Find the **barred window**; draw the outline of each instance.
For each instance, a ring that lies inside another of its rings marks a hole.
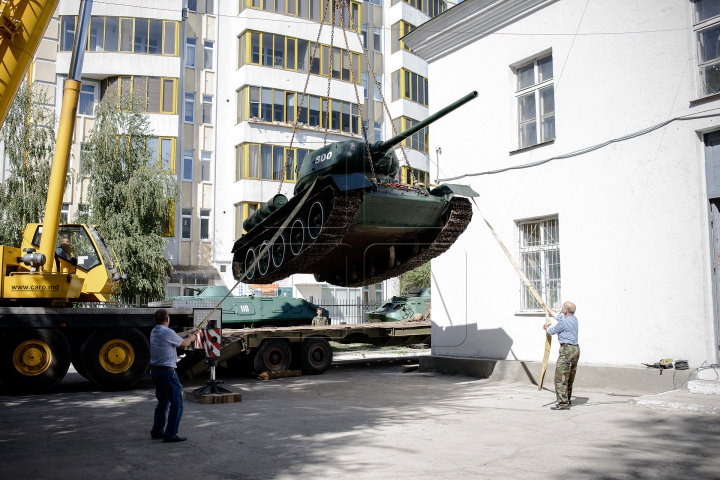
[[[559,221],[556,217],[524,222],[519,224],[519,243],[521,268],[529,280],[549,307],[556,310],[560,309],[561,279],[559,231]],[[524,284],[521,284],[521,301],[520,310],[525,312],[542,311],[541,307]]]

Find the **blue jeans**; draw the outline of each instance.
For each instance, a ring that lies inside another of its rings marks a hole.
[[[165,438],[171,438],[177,436],[179,426],[183,410],[182,386],[175,370],[151,370],[151,377],[156,387],[156,397],[158,401],[154,416],[154,423],[151,432],[151,436],[157,436],[161,435]],[[169,405],[169,413],[166,426],[166,414],[168,410]]]

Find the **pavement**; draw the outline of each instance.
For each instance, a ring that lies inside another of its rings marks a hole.
[[[92,478],[167,478],[246,479],[330,478],[342,479],[491,478],[671,479],[682,478],[720,479],[720,456],[716,455],[720,437],[720,416],[633,406],[628,400],[641,398],[634,393],[576,389],[570,411],[550,411],[555,399],[551,384],[539,392],[536,386],[430,373],[400,373],[408,359],[347,362],[332,366],[326,374],[264,381],[249,377],[226,379],[226,386],[242,394],[242,403],[203,405],[186,402],[180,433],[189,437],[188,442],[167,444],[149,439],[154,405],[153,385],[147,377],[130,391],[102,393],[73,371],[50,393],[32,396],[12,396],[0,387],[0,471],[5,478],[65,479]],[[189,387],[202,385],[202,379],[182,383]]]

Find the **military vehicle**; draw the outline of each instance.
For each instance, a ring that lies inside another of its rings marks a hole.
[[[269,284],[295,273],[313,273],[317,281],[341,286],[354,287],[377,283],[416,268],[446,251],[464,231],[472,218],[471,202],[460,196],[478,196],[469,186],[444,184],[429,190],[423,185],[405,185],[395,181],[400,166],[393,148],[404,140],[477,96],[477,92],[473,92],[391,139],[367,146],[364,141],[352,140],[333,143],[308,154],[299,167],[293,198],[289,199],[282,195],[276,195],[242,224],[247,233],[235,241],[233,248],[233,274],[238,280],[245,274],[244,283]],[[266,247],[306,194],[307,199],[270,248]]]
[[[240,296],[228,295],[229,289],[224,286],[208,286],[195,289],[191,288],[198,294],[191,296],[179,296],[169,298],[162,302],[153,302],[148,306],[157,307],[188,308],[200,302],[206,302],[214,308],[222,299],[222,327],[229,328],[287,327],[309,325],[316,314],[317,306],[304,300],[290,297],[262,296],[246,295]],[[323,315],[330,319],[328,310],[323,309]]]
[[[391,300],[375,310],[366,313],[366,317],[370,323],[389,322],[396,322],[412,318],[416,314],[424,315],[430,302],[431,296],[431,288],[420,288],[406,296],[393,296]]]

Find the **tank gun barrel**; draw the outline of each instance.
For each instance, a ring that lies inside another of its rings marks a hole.
[[[412,135],[417,132],[468,102],[478,97],[478,91],[473,91],[465,96],[439,111],[412,127],[402,132],[396,136],[378,145],[378,151],[382,153],[386,152],[394,147]]]

